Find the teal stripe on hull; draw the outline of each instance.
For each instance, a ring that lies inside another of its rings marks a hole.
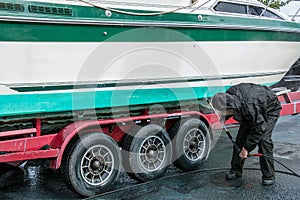
[[[20,115],[33,114],[59,112],[91,109],[97,109],[114,107],[161,103],[176,101],[180,101],[198,99],[209,97],[218,92],[225,91],[230,86],[217,86],[215,87],[206,87],[184,88],[176,88],[170,89],[166,88],[150,89],[128,90],[105,91],[87,92],[66,92],[60,93],[56,92],[50,93],[18,94],[0,95],[0,116],[3,117]]]
[[[86,92],[73,92],[55,93],[41,94],[43,93],[29,94],[24,93],[22,94],[0,95],[0,116],[8,116],[30,114],[35,114],[49,112],[59,112],[75,110],[95,109],[135,105],[159,103],[167,102],[188,100],[192,99],[208,97],[219,91],[223,91],[227,88],[221,87],[209,87],[209,91],[207,87],[201,87],[197,88],[153,89],[127,90],[106,91]]]

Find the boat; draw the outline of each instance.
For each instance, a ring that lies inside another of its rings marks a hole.
[[[297,59],[299,60],[295,63],[294,64],[285,75],[279,82],[271,86],[274,89],[278,89],[278,88],[287,90],[291,90],[291,92],[296,92],[300,87],[300,59]]]
[[[254,0],[120,0],[37,0],[33,1],[17,0],[0,0],[0,57],[1,61],[0,76],[0,117],[4,120],[21,116],[117,107],[160,104],[168,102],[177,102],[208,98],[217,92],[224,91],[232,85],[244,82],[251,82],[270,86],[277,83],[300,57],[300,24],[289,20],[287,16]]]

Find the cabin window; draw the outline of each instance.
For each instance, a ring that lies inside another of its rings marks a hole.
[[[232,13],[243,14],[247,14],[247,6],[245,5],[232,3],[224,2],[219,2],[214,8],[215,11],[222,12]]]
[[[260,16],[262,12],[263,12],[265,8],[257,6],[247,5],[235,3],[223,2],[218,2],[213,8],[215,11],[220,12],[228,13],[245,14],[256,16]],[[275,19],[279,19],[283,20],[283,18],[276,14],[268,10],[266,10],[263,14],[262,16]]]
[[[263,11],[261,7],[253,6],[249,6],[248,14],[258,16],[260,15],[262,11]]]
[[[283,19],[281,17],[277,15],[270,11],[266,10],[263,14],[263,16],[272,18],[277,19]]]
[[[260,16],[261,14],[264,10],[264,8],[255,6],[249,6],[249,8],[248,12],[251,16],[252,15]],[[281,17],[272,12],[268,10],[266,10],[263,14],[264,17],[267,17],[277,19],[282,19]]]

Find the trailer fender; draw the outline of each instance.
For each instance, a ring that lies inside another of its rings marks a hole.
[[[163,114],[145,115],[132,117],[128,117],[117,119],[95,120],[85,121],[81,121],[75,122],[67,126],[59,132],[52,142],[50,146],[53,148],[60,149],[60,150],[56,159],[51,160],[50,164],[50,168],[57,169],[60,167],[63,155],[67,147],[70,142],[78,133],[83,134],[88,133],[88,131],[83,131],[87,128],[92,127],[96,127],[96,131],[94,128],[92,132],[97,132],[108,133],[101,129],[100,125],[107,124],[126,123],[130,123],[134,124],[134,121],[139,120],[151,119],[166,118],[172,118],[178,116],[183,116],[198,117],[202,121],[209,127],[214,123],[217,119],[214,114],[204,114],[200,112],[194,111],[188,111],[182,112],[169,114],[165,113]],[[117,141],[121,139],[122,133],[121,136],[117,133],[118,131],[114,132],[110,136]],[[91,132],[90,130],[89,128],[89,132]],[[130,126],[126,127],[129,128]]]
[[[60,150],[56,159],[55,160],[51,160],[50,164],[50,168],[58,169],[60,167],[63,155],[67,146],[74,137],[76,135],[79,133],[80,133],[84,134],[85,132],[83,130],[89,127],[90,127],[94,126],[99,128],[99,131],[101,131],[100,124],[98,121],[81,121],[70,124],[63,129],[62,129],[53,140],[51,144],[52,149],[53,148],[60,149]]]

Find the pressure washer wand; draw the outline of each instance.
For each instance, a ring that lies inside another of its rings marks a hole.
[[[238,152],[240,152],[241,151],[239,147],[237,145],[233,139],[231,134],[225,125],[224,123],[223,126],[223,127],[228,137],[231,141]]]
[[[300,177],[300,174],[297,173],[282,163],[276,159],[272,157],[264,155],[260,153],[255,153],[251,154],[248,154],[248,157],[265,157],[275,161],[276,162],[285,168],[292,173],[292,175],[299,177]],[[232,137],[232,136],[229,131],[225,125],[224,123],[223,126],[223,127],[229,139],[230,139],[234,146],[237,150],[238,152],[242,151],[240,149],[234,141]],[[219,120],[220,118],[215,109],[209,100],[207,99],[208,104],[209,104],[215,113],[218,116]]]

